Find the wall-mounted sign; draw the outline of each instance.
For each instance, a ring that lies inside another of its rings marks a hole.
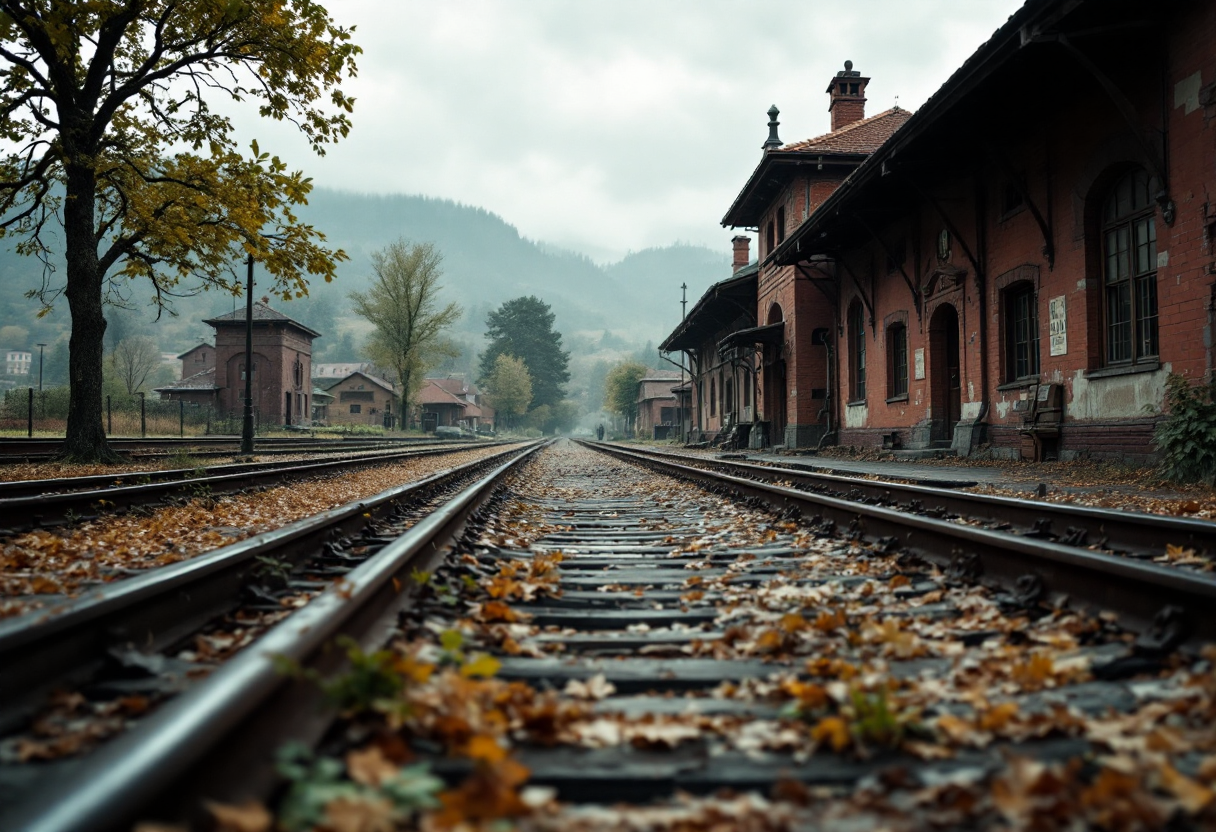
[[[1049,300],[1049,320],[1050,356],[1067,355],[1067,334],[1066,299],[1063,295]]]
[[[914,350],[914,379],[922,381],[925,377],[925,371],[924,348],[919,348]]]

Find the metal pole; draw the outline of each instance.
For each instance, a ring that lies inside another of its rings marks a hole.
[[[241,454],[252,455],[254,451],[254,431],[252,385],[253,364],[252,359],[252,349],[253,285],[254,263],[252,253],[247,256],[247,304],[246,327],[245,371],[244,407],[241,446]]]
[[[146,438],[146,397],[144,392],[142,390],[138,393],[140,400],[141,437]]]
[[[34,414],[34,391],[31,386],[28,390],[27,432],[27,437],[31,439],[33,434]]]
[[[684,394],[684,352],[680,351],[680,367],[681,371],[680,386],[680,396],[677,403],[677,415],[679,434],[681,441],[687,441],[684,429],[684,416],[683,412]],[[686,293],[687,285],[686,282],[681,284],[682,296],[681,304],[682,306],[682,321],[686,319]],[[691,402],[691,388],[689,391],[689,398]]]
[[[40,347],[39,374],[39,382],[38,389],[41,394],[43,388],[43,359],[45,343],[39,343],[36,345]]]

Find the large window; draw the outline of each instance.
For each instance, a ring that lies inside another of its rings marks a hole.
[[[1150,197],[1149,177],[1143,170],[1138,169],[1128,173],[1116,183],[1104,203],[1102,233],[1106,364],[1128,364],[1158,356],[1157,288],[1156,283],[1157,254],[1156,247],[1155,207]]]
[[[1037,375],[1039,371],[1039,333],[1036,294],[1032,283],[1026,281],[1015,283],[1005,291],[1004,302],[1005,356],[1005,382],[1011,382]]]
[[[897,323],[890,326],[887,331],[888,385],[888,398],[906,398],[908,394],[907,327],[902,323]]]
[[[850,364],[850,401],[863,401],[866,397],[866,351],[864,311],[860,303],[854,302],[849,311],[848,319],[849,323],[848,332],[850,350],[849,354]]]

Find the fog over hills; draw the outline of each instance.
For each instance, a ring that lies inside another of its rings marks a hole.
[[[608,346],[620,353],[660,341],[680,319],[680,284],[687,283],[690,304],[712,283],[730,275],[730,253],[680,243],[631,253],[618,262],[600,265],[581,254],[524,238],[508,221],[483,209],[446,200],[408,195],[381,196],[317,189],[299,215],[326,234],[330,243],[345,250],[351,259],[339,265],[335,282],[314,284],[308,299],[273,304],[326,335],[315,344],[321,360],[350,360],[360,347],[365,325],[349,313],[348,292],[366,287],[372,273],[368,254],[397,239],[434,243],[443,254],[445,296],[461,305],[466,313],[452,334],[467,356],[452,369],[466,369],[480,345],[486,313],[507,299],[531,293],[552,305],[558,326],[575,355],[591,356]],[[37,302],[23,295],[40,284],[41,265],[36,261],[13,254],[10,244],[0,255],[0,348],[26,348],[38,341],[53,344],[67,333],[69,319],[66,301],[60,298],[52,315],[36,320]],[[233,309],[234,298],[212,292],[176,301],[176,315],[154,323],[147,307],[151,287],[136,283],[129,288],[131,311],[113,310],[107,341],[136,330],[156,338],[165,352],[183,351],[210,333],[200,319]]]

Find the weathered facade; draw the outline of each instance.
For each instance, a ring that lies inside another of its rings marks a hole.
[[[320,333],[261,303],[254,303],[252,317],[253,337],[252,386],[253,404],[259,423],[263,425],[307,424],[311,416],[311,343]],[[192,374],[175,383],[156,389],[164,399],[185,401],[214,407],[218,413],[241,414],[244,404],[246,340],[246,311],[242,309],[204,321],[216,330],[213,367]]]
[[[175,357],[182,362],[178,379],[185,379],[215,368],[215,348],[212,344],[202,343]]]
[[[662,351],[685,353],[690,370],[689,403],[691,426],[687,432],[689,442],[717,441],[724,432],[734,432],[741,423],[751,430],[755,366],[755,356],[729,351],[724,355],[720,348],[722,341],[733,333],[755,327],[757,267],[748,263],[748,238],[739,236],[735,242],[734,275],[710,287],[687,314],[682,322],[659,346]]]
[[[1138,461],[1150,457],[1152,431],[1168,373],[1211,379],[1215,209],[1216,172],[1216,6],[1196,1],[1159,4],[1030,0],[893,136],[781,243],[762,255],[761,270],[794,269],[823,290],[811,314],[816,327],[830,321],[831,358],[821,352],[817,363],[829,377],[841,444],[952,448],[962,455],[984,448],[1004,456],[1068,457],[1080,453]],[[805,345],[805,326],[794,337]]]
[[[636,437],[650,439],[666,439],[676,434],[678,425],[677,400],[675,389],[680,384],[680,375],[679,371],[650,370],[646,376],[639,381],[634,428]]]
[[[325,420],[328,425],[358,425],[391,427],[394,422],[394,386],[388,381],[364,372],[353,372],[329,386],[325,391],[333,398],[324,405]]]

